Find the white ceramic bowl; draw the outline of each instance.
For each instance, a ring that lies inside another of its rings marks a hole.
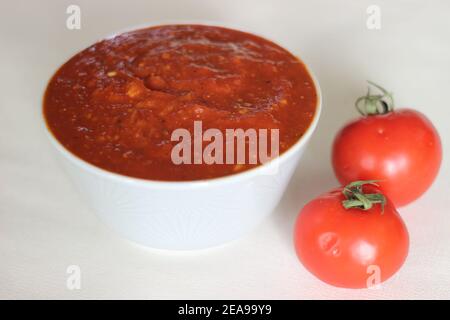
[[[311,124],[302,137],[289,149],[278,157],[258,167],[226,177],[186,182],[170,182],[146,180],[125,176],[107,171],[93,165],[79,158],[65,148],[53,135],[45,125],[47,135],[60,156],[63,166],[90,206],[106,224],[128,239],[147,246],[160,249],[183,250],[201,249],[220,245],[238,238],[248,233],[273,211],[280,199],[317,125],[321,110],[321,91],[316,79],[309,69],[318,96],[316,111]]]

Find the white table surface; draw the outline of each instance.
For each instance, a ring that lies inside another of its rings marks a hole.
[[[264,1],[260,0],[214,1],[131,0],[121,1],[33,1],[0,1],[0,298],[178,298],[295,299],[450,298],[450,98],[450,1]],[[245,29],[274,39],[302,57],[316,73],[324,94],[324,110],[317,131],[276,212],[252,233],[240,240],[220,248],[191,253],[171,253],[143,248],[119,237],[104,226],[79,198],[75,189],[60,167],[40,123],[41,96],[47,80],[54,70],[72,54],[111,33],[135,25],[178,20],[212,21]],[[438,179],[429,191],[416,202],[400,210],[411,235],[410,253],[402,269],[380,289],[352,290],[338,289],[324,284],[309,274],[298,262],[291,242],[293,221],[299,209],[310,198],[337,185],[330,164],[330,147],[334,135],[344,122],[358,115],[353,107],[354,99],[366,91],[366,78],[378,82],[395,92],[397,105],[413,107],[425,113],[435,124],[443,140],[444,160]],[[78,4],[81,8],[81,30],[68,30],[65,25],[68,4]],[[366,9],[371,3],[381,7],[381,30],[368,30]],[[66,285],[68,265],[78,265],[81,269],[81,290],[69,290]]]

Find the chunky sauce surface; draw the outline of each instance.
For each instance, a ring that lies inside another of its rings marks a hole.
[[[279,128],[280,152],[285,151],[301,137],[310,124],[315,112],[317,97],[313,82],[304,65],[288,51],[269,41],[254,35],[224,28],[198,25],[169,25],[149,28],[125,33],[95,44],[74,56],[58,70],[49,83],[44,100],[44,113],[48,126],[56,138],[70,151],[86,161],[109,171],[140,178],[159,180],[196,180],[224,176],[248,169],[256,165],[208,164],[187,164],[175,165],[170,158],[172,149],[178,142],[171,142],[171,133],[177,128],[186,128],[192,132],[194,120],[202,120],[203,129],[216,128],[221,130],[237,128]]]

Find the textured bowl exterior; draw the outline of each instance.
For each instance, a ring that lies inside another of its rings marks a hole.
[[[179,183],[185,187],[172,189],[155,187],[150,184],[137,184],[103,175],[86,169],[62,155],[62,164],[89,205],[99,216],[103,222],[126,238],[149,247],[161,249],[183,250],[200,249],[220,245],[239,238],[255,228],[277,205],[291,177],[304,148],[303,147],[279,167],[277,174],[261,173],[250,176],[246,179],[232,179],[224,183],[217,183],[213,180],[199,184]]]

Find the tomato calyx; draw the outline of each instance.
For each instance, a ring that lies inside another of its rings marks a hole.
[[[394,102],[393,95],[386,90],[382,87],[370,81],[368,81],[369,84],[367,94],[358,98],[355,103],[356,108],[361,115],[366,116],[379,115],[388,113],[394,111]],[[381,93],[377,94],[371,94],[371,86],[375,87]]]
[[[344,187],[342,191],[346,199],[342,201],[342,204],[345,209],[355,208],[360,209],[365,211],[371,209],[374,204],[380,204],[382,209],[382,214],[384,211],[384,207],[386,203],[386,199],[384,195],[380,193],[364,193],[362,187],[367,184],[370,185],[378,186],[378,180],[365,180],[363,181],[356,181],[352,182]]]

